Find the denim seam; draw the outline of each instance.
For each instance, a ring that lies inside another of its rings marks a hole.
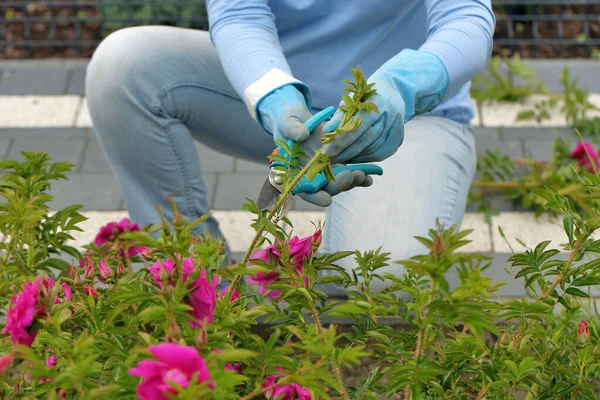
[[[454,192],[450,190],[451,186],[451,179],[444,179],[445,183],[443,189],[444,205],[442,208],[444,215],[440,217],[447,220],[445,221],[439,221],[446,225],[447,225],[456,218],[459,212],[457,207],[459,198],[458,189]],[[457,162],[461,165],[465,165],[468,154],[467,144],[463,143],[459,140],[459,149],[455,154],[457,157]],[[461,134],[465,135],[467,127],[462,123]],[[449,226],[445,226],[445,228],[449,228]]]
[[[200,88],[206,90],[229,97],[235,100],[241,101],[237,95],[238,94],[232,94],[219,88],[208,85],[203,83],[192,82],[185,80],[175,81],[165,85],[159,92],[156,97],[156,101],[153,105],[153,107],[161,107],[164,99],[171,91],[180,87],[190,86]]]
[[[205,84],[195,83],[187,81],[175,81],[165,85],[156,93],[152,102],[150,110],[154,115],[158,117],[159,122],[164,130],[176,159],[183,177],[185,202],[187,209],[187,214],[191,216],[198,217],[196,208],[194,205],[191,185],[189,181],[189,174],[180,152],[176,145],[173,135],[170,129],[174,122],[168,119],[180,121],[168,115],[165,111],[163,105],[164,98],[173,90],[177,88],[187,86],[196,87],[226,96],[238,100],[238,98],[222,90]]]

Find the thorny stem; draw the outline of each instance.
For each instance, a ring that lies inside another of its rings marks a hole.
[[[578,254],[583,244],[583,240],[578,240],[576,245],[570,254],[568,259],[565,265],[565,272],[557,276],[551,285],[547,290],[541,297],[542,299],[546,298],[551,295],[554,290],[560,283],[565,277],[565,273],[568,272],[568,269]]]
[[[283,193],[267,216],[269,222],[277,214],[278,210],[282,207],[294,188],[299,182],[308,172],[312,166],[318,162],[322,153],[322,149],[318,149],[310,160],[298,174],[289,186]],[[240,265],[246,265],[248,262],[253,251],[261,237],[266,227],[261,227],[256,233]],[[226,295],[226,304],[229,302],[231,294],[241,279],[241,275],[235,275],[230,285]]]
[[[420,329],[417,335],[417,341],[415,350],[414,354],[414,358],[418,363],[422,355],[425,340],[424,337],[427,332],[428,324],[423,324],[425,325],[424,329]],[[431,282],[431,290],[429,298],[421,309],[421,315],[424,319],[426,315],[422,312],[423,308],[428,306],[428,305],[433,299],[436,288],[435,282]],[[412,395],[411,386],[405,386],[405,400],[412,400]]]

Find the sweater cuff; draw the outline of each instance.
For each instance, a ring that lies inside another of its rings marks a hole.
[[[258,121],[258,114],[257,112],[260,101],[268,95],[281,87],[291,84],[295,86],[303,95],[306,101],[307,107],[310,108],[312,103],[312,97],[308,86],[291,75],[279,69],[272,69],[254,82],[245,90],[245,97],[244,101],[252,118],[256,121]]]

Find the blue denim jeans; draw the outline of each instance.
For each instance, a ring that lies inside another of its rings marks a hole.
[[[207,32],[177,28],[152,26],[129,28],[117,31],[104,40],[94,54],[87,71],[86,96],[96,136],[120,185],[130,218],[140,224],[159,223],[158,204],[170,217],[171,208],[166,198],[172,196],[185,218],[194,219],[210,211],[195,141],[228,155],[251,161],[264,162],[274,147],[273,139],[250,116],[244,104],[229,84]],[[406,124],[404,142],[396,154],[381,163],[385,173],[369,188],[357,188],[336,196],[332,205],[326,209],[326,220],[322,247],[323,251],[382,249],[391,253],[392,260],[401,260],[422,253],[425,249],[413,236],[426,236],[429,229],[436,227],[436,220],[447,226],[462,222],[469,188],[475,169],[474,133],[469,124],[463,124],[440,117],[418,116]],[[199,233],[207,231],[214,236],[221,236],[218,220],[210,218],[199,228]],[[402,273],[402,266],[393,263],[381,272]],[[349,258],[339,264],[348,270],[354,267],[353,259]]]

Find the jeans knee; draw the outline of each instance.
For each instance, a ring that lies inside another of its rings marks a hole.
[[[130,89],[132,85],[136,84],[136,70],[139,65],[141,55],[136,44],[142,36],[137,27],[122,29],[111,34],[102,41],[92,56],[86,72],[86,97],[89,103],[90,111],[108,102],[118,102],[122,95]]]

